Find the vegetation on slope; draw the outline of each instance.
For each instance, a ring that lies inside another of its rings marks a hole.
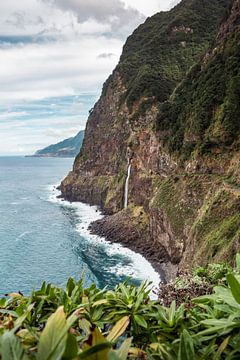
[[[124,47],[120,62],[116,69],[122,76],[127,89],[126,93],[123,100],[127,100],[128,107],[130,106],[141,97],[145,97],[162,102],[168,99],[168,98],[178,83],[185,77],[188,70],[199,58],[205,51],[217,32],[217,29],[232,0],[184,0],[169,12],[161,12],[146,20],[128,39]]]
[[[39,157],[75,157],[79,152],[83,142],[84,136],[84,131],[80,131],[76,136],[66,139],[56,144],[51,145],[43,149],[37,151],[34,156]]]
[[[186,78],[176,90],[170,100],[161,105],[158,119],[157,128],[166,147],[171,152],[177,152],[187,157],[195,150],[200,154],[211,152],[221,152],[233,145],[237,148],[240,131],[240,109],[239,105],[240,101],[240,47],[239,18],[240,14],[236,11],[236,20],[231,25],[232,29],[225,39],[224,34],[220,34],[223,38],[221,42],[214,44],[210,53],[205,57],[203,61],[194,66]]]
[[[44,283],[39,291],[33,291],[31,295],[25,298],[21,293],[11,294],[0,300],[0,359],[5,360],[25,360],[36,359],[40,360],[81,359],[98,360],[155,359],[171,360],[218,359],[240,359],[240,337],[239,333],[240,327],[240,256],[237,255],[237,268],[233,270],[223,265],[216,265],[209,268],[199,268],[190,282],[181,276],[174,285],[175,292],[168,295],[176,298],[185,289],[192,289],[193,282],[201,285],[201,289],[205,289],[205,295],[190,300],[177,306],[174,300],[168,308],[157,301],[149,300],[147,284],[143,283],[140,288],[126,284],[120,284],[113,290],[98,290],[94,284],[85,290],[82,285],[82,281],[76,282],[70,278],[65,290]],[[219,284],[209,291],[211,283]],[[193,296],[198,292],[192,291]]]

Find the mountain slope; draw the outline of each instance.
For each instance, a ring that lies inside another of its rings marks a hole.
[[[80,131],[75,137],[69,138],[62,141],[56,144],[51,145],[43,149],[37,151],[34,156],[37,157],[75,157],[79,152],[83,142],[84,136],[84,131]]]
[[[141,25],[127,41],[119,64],[104,86],[102,95],[89,118],[83,147],[75,161],[73,170],[61,184],[63,196],[73,201],[77,200],[99,205],[111,215],[93,225],[93,230],[113,241],[119,241],[140,252],[150,259],[169,273],[174,269],[216,260],[230,260],[238,248],[239,208],[239,193],[240,169],[239,165],[238,92],[239,10],[239,1],[229,1],[185,0],[169,12],[157,14]],[[128,208],[124,209],[124,189],[130,163],[131,167],[129,182]]]

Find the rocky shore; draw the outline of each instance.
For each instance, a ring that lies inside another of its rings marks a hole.
[[[239,237],[240,211],[240,172],[239,159],[240,155],[239,98],[240,79],[239,50],[239,28],[240,10],[239,1],[223,0],[204,1],[204,7],[201,1],[185,0],[169,12],[156,14],[142,25],[128,38],[118,65],[104,85],[102,94],[88,118],[83,146],[73,165],[73,169],[62,182],[60,188],[64,198],[70,201],[78,201],[98,206],[109,216],[91,225],[91,231],[113,242],[120,243],[144,256],[164,277],[166,281],[173,278],[177,271],[187,271],[197,266],[205,266],[209,263],[232,262],[240,247]],[[209,28],[206,33],[206,18]]]
[[[135,252],[140,254],[151,263],[153,267],[159,274],[163,282],[167,282],[176,277],[177,265],[172,264],[164,248],[159,244],[149,240],[148,233],[142,229],[140,229],[132,222],[131,211],[124,211],[110,216],[108,215],[101,219],[91,223],[89,229],[94,234],[103,237],[108,241],[114,243],[119,243]]]

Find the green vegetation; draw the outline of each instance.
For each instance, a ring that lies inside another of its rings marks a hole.
[[[157,129],[160,133],[166,148],[171,152],[176,152],[188,158],[194,149],[201,155],[208,153],[225,150],[230,146],[238,139],[240,131],[240,110],[239,106],[240,98],[240,47],[239,43],[240,37],[237,25],[237,22],[230,35],[220,44],[213,45],[214,50],[211,51],[210,58],[199,64],[193,67],[187,77],[176,90],[171,99],[160,106],[157,124]]]
[[[199,201],[203,200],[203,199],[206,194],[206,189],[208,189],[212,180],[209,176],[205,176],[182,174],[171,176],[161,179],[156,178],[153,185],[157,190],[149,206],[154,209],[160,208],[164,210],[171,225],[171,228],[175,235],[180,239],[184,238],[184,230],[187,225],[191,227],[194,220],[196,218],[199,207]]]
[[[126,283],[120,284],[113,290],[98,290],[94,284],[85,290],[82,285],[82,281],[76,282],[70,278],[65,290],[44,283],[39,291],[34,291],[30,296],[26,297],[19,293],[13,293],[0,300],[0,359],[5,360],[62,360],[78,359],[101,360],[151,359],[175,360],[226,359],[232,360],[240,358],[240,255],[237,255],[237,265],[235,270],[223,264],[212,265],[209,267],[196,269],[193,277],[195,284],[206,284],[212,288],[201,296],[176,306],[175,300],[167,307],[149,299],[148,283],[144,283],[138,288]],[[182,276],[175,281],[176,294],[170,294],[172,301],[184,289],[189,288],[189,281]]]
[[[79,152],[82,146],[83,141],[84,137],[84,131],[80,131],[75,137],[72,137],[64,140],[56,144],[52,145],[49,146],[43,149],[39,150],[35,153],[35,156],[65,157],[75,157]]]
[[[161,12],[146,20],[128,39],[124,47],[120,62],[116,69],[121,75],[127,87],[127,90],[123,100],[126,100],[129,108],[142,97],[147,98],[146,106],[142,106],[142,112],[151,105],[151,99],[160,102],[166,101],[178,83],[182,81],[190,67],[198,60],[200,56],[207,48],[216,33],[218,26],[231,2],[230,0],[184,0],[172,10],[168,12]],[[104,84],[106,88],[111,78]]]
[[[231,187],[227,188],[222,187],[215,193],[206,200],[202,207],[193,227],[194,237],[198,239],[198,246],[192,260],[195,264],[199,262],[207,264],[209,261],[230,260],[234,256],[240,231],[240,206],[239,202],[240,192]]]

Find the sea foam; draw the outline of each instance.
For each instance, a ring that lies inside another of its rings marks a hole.
[[[75,209],[77,217],[79,218],[79,223],[76,224],[76,231],[91,243],[104,245],[107,255],[110,257],[114,255],[119,255],[130,260],[128,264],[124,265],[120,264],[104,270],[106,272],[113,273],[120,276],[122,275],[131,277],[142,281],[145,280],[151,282],[151,288],[152,290],[150,295],[152,299],[156,299],[155,291],[158,288],[161,281],[160,275],[156,272],[150,263],[141,255],[117,243],[112,243],[96,235],[90,233],[89,226],[91,223],[104,217],[101,212],[96,206],[92,206],[79,202],[70,202],[59,198],[60,192],[57,188],[57,186],[51,185],[49,188],[50,195],[49,196],[49,201],[65,207],[69,207]]]

